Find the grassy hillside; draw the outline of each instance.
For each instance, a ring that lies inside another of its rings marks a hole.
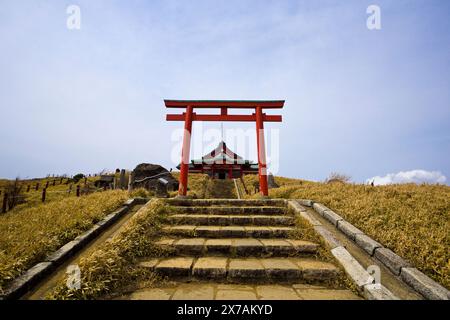
[[[443,185],[420,185],[410,184],[379,186],[374,187],[363,185],[336,183],[328,184],[276,177],[276,182],[282,187],[269,190],[270,196],[276,198],[311,199],[324,204],[338,213],[347,220],[384,245],[412,262],[416,267],[448,288],[450,287],[450,187]],[[245,181],[248,186],[254,182],[257,176],[246,176]]]
[[[0,216],[0,292],[4,289],[6,284],[36,263],[42,261],[47,254],[57,249],[83,232],[99,221],[106,215],[118,207],[128,198],[127,191],[106,191],[81,197],[72,197],[44,204],[40,204],[30,208],[25,208],[19,211],[13,210]]]

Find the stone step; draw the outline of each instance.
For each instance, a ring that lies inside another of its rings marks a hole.
[[[177,283],[170,285],[138,289],[138,290],[114,299],[119,300],[361,300],[361,298],[350,290],[329,288],[319,285],[314,285],[298,283],[280,285],[276,284],[234,284],[212,283],[209,281],[197,281],[192,283]]]
[[[285,215],[219,215],[197,214],[175,214],[169,216],[169,222],[175,224],[184,224],[188,223],[194,225],[218,225],[223,226],[240,225],[240,226],[247,225],[270,226],[282,225],[287,226],[292,225],[296,222],[293,217]]]
[[[163,276],[202,279],[213,279],[217,281],[240,282],[259,280],[275,280],[279,281],[300,280],[308,282],[313,281],[325,281],[335,279],[340,271],[333,264],[312,259],[298,258],[238,258],[216,257],[203,257],[199,258],[191,257],[176,257],[172,258],[153,259],[141,262],[140,266],[151,270]]]
[[[222,206],[208,206],[204,207],[194,206],[189,207],[177,206],[172,206],[174,213],[181,214],[201,214],[222,215],[226,214],[241,215],[249,215],[253,214],[260,215],[280,215],[285,214],[286,208],[282,207],[266,206],[247,206],[243,207],[235,206],[230,206],[226,207]]]
[[[180,239],[166,238],[156,242],[157,245],[174,248],[176,254],[185,255],[194,255],[198,256],[205,255],[215,255],[219,254],[237,256],[284,256],[304,254],[312,254],[317,252],[318,245],[314,243],[300,240],[282,239],[266,239],[244,238],[226,238],[218,239],[196,238],[186,238]]]
[[[283,199],[181,199],[171,198],[164,201],[169,204],[175,206],[240,206],[271,206],[286,207],[286,201]]]
[[[219,238],[286,238],[289,236],[289,232],[296,230],[292,227],[278,226],[214,226],[210,225],[206,226],[184,225],[180,225],[174,226],[168,225],[163,227],[163,231],[165,234],[189,237]]]

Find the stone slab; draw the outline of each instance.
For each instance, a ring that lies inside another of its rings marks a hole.
[[[314,201],[306,199],[300,199],[296,200],[299,204],[307,207],[312,207],[314,203]]]
[[[432,300],[450,300],[450,293],[447,289],[436,282],[415,268],[409,267],[404,267],[401,271],[401,279],[419,293],[427,299]]]
[[[179,257],[166,259],[161,260],[154,268],[156,272],[166,275],[173,276],[190,276],[192,264],[193,264],[194,258],[188,257]]]
[[[324,205],[320,203],[314,203],[312,207],[313,207],[314,210],[318,213],[323,216],[323,214],[326,210],[330,210],[329,208]]]
[[[214,287],[210,285],[201,285],[203,286],[195,285],[191,286],[185,285],[178,288],[174,293],[171,300],[214,300]]]
[[[338,225],[338,222],[343,221],[343,218],[339,215],[333,211],[328,209],[322,213],[322,216],[331,223],[336,226]]]
[[[309,222],[312,226],[320,226],[323,224],[320,222],[309,213],[307,212],[300,212],[299,215],[304,219]]]
[[[202,253],[204,248],[205,239],[201,238],[191,238],[187,239],[183,239],[177,240],[174,244],[174,246],[178,252],[193,254],[197,255]]]
[[[354,241],[355,241],[355,239],[356,235],[360,235],[364,234],[363,232],[348,222],[342,220],[337,222],[338,223],[337,225],[338,229],[344,233],[347,237]]]
[[[145,261],[141,261],[139,264],[140,267],[147,268],[151,270],[153,270],[158,263],[159,263],[160,259],[154,258],[156,259],[150,259]]]
[[[297,264],[302,274],[303,279],[308,280],[317,280],[321,281],[328,280],[335,278],[338,274],[338,270],[333,264],[326,262],[316,260],[308,259],[300,259],[292,258],[290,260]]]
[[[149,289],[145,289],[134,292],[129,296],[129,300],[169,300],[175,289],[165,289],[155,288],[151,288]]]
[[[232,239],[207,239],[205,243],[205,246],[208,253],[220,253],[229,254],[232,242]]]
[[[216,300],[241,300],[239,301],[246,300],[257,300],[257,297],[255,292],[246,290],[218,290],[216,296]]]
[[[260,300],[299,300],[301,299],[297,294],[295,290],[291,287],[282,286],[278,285],[262,285],[256,287],[256,292]]]
[[[192,271],[193,276],[203,278],[226,278],[228,258],[223,257],[202,257],[197,260],[194,265]]]
[[[399,300],[396,296],[385,287],[383,285],[379,284],[369,284],[364,286],[364,296],[369,300]]]
[[[264,246],[263,245],[259,240],[252,238],[241,238],[233,240],[231,248],[231,252],[235,253],[240,256],[248,256],[257,254],[261,254],[264,250]]]
[[[314,230],[319,234],[330,249],[335,249],[333,248],[344,246],[333,234],[324,227],[322,226],[314,226]]]
[[[352,292],[348,290],[343,290],[321,289],[306,289],[304,290],[296,290],[299,296],[304,300],[361,300],[361,298],[356,295]]]
[[[251,258],[247,259],[232,259],[229,261],[228,272],[228,276],[233,279],[236,278],[242,279],[243,278],[247,278],[251,279],[258,278],[262,278],[266,277],[265,268],[261,263],[259,259],[254,259]]]
[[[349,276],[360,292],[363,292],[365,284],[372,284],[376,281],[359,262],[355,259],[353,257],[344,247],[337,247],[331,250],[333,255],[339,262],[342,266],[347,274]]]
[[[288,259],[284,258],[271,258],[267,259],[262,259],[260,260],[266,271],[266,274],[271,278],[276,278],[293,279],[302,277],[302,272],[298,266],[298,265],[294,263]]]
[[[80,242],[77,240],[72,240],[63,246],[59,249],[48,256],[45,260],[46,261],[51,262],[55,262],[56,264],[60,264],[66,259],[74,254],[80,246]]]
[[[318,246],[319,245],[308,241],[298,240],[287,240],[293,247],[296,253],[313,253],[317,252]]]
[[[55,265],[51,262],[42,262],[35,265],[29,269],[23,274],[14,280],[13,280],[11,284],[7,289],[3,298],[6,299],[17,299],[26,292],[35,284],[54,269]]]
[[[410,263],[394,253],[394,252],[389,249],[385,248],[377,248],[374,255],[376,259],[377,259],[381,262],[392,272],[396,275],[400,275],[401,269],[405,267],[410,267],[411,265]]]
[[[359,247],[360,247],[370,255],[373,256],[375,249],[383,247],[381,244],[374,240],[370,237],[364,234],[356,234],[355,239],[355,241]]]

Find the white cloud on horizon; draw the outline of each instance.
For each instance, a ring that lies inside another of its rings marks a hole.
[[[437,171],[429,171],[418,169],[414,170],[406,171],[401,171],[397,173],[390,173],[382,177],[380,176],[376,176],[366,180],[367,183],[371,183],[373,180],[375,185],[399,184],[404,183],[415,183],[419,184],[423,183],[436,184],[434,183],[444,184],[447,179],[441,172]]]

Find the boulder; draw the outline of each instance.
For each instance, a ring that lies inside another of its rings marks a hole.
[[[162,182],[158,179],[163,178],[168,191],[177,190],[178,188],[178,180],[174,178],[168,170],[161,166],[156,164],[141,163],[134,169],[132,173],[133,177],[133,188],[144,188],[148,190],[155,190],[161,187],[158,185]]]

